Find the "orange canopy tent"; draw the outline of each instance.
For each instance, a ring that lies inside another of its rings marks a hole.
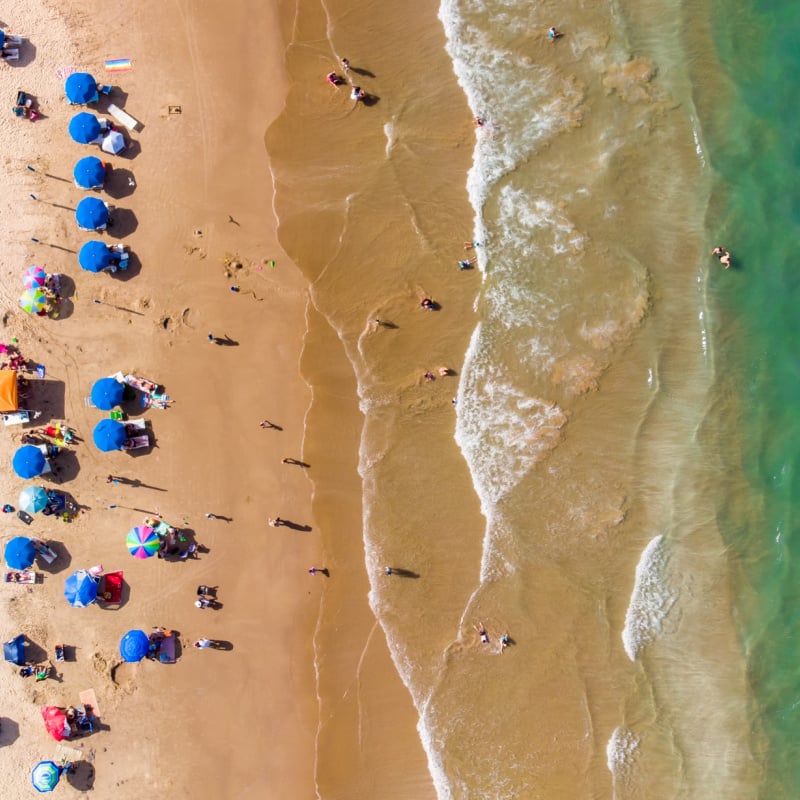
[[[0,370],[0,412],[12,412],[18,410],[18,398],[17,375],[16,370]]]

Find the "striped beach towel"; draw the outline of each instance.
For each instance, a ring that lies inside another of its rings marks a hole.
[[[128,70],[132,68],[132,64],[131,59],[127,58],[121,59],[111,59],[105,61],[105,69],[109,72],[119,72]]]

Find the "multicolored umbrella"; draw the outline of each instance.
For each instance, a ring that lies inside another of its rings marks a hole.
[[[37,446],[31,445],[25,445],[17,449],[12,460],[12,466],[15,473],[20,477],[27,479],[36,477],[44,472],[47,465],[46,459],[44,454]]]
[[[100,378],[95,382],[91,390],[91,399],[97,408],[104,410],[110,410],[122,402],[124,391],[124,385],[112,377]]]
[[[41,714],[48,732],[55,740],[60,741],[66,738],[70,735],[70,727],[66,715],[62,709],[58,707],[49,706],[41,708]]]
[[[29,486],[24,488],[20,494],[18,503],[21,510],[31,514],[40,512],[47,507],[49,501],[46,490],[42,487],[36,486]]]
[[[158,536],[152,528],[148,526],[136,526],[127,534],[126,545],[133,556],[140,559],[150,558],[158,552],[160,544],[160,540]]]
[[[95,427],[93,434],[93,440],[96,447],[103,452],[122,449],[127,437],[124,424],[112,419],[102,419]]]
[[[32,770],[31,779],[33,785],[36,790],[41,793],[46,793],[52,791],[58,783],[63,769],[52,761],[48,760],[39,762]]]
[[[47,272],[41,266],[30,266],[23,274],[23,282],[26,289],[34,289],[43,287],[45,285],[47,278]]]
[[[36,555],[36,549],[32,541],[27,537],[19,536],[10,540],[5,547],[4,557],[9,568],[16,570],[25,570],[33,565]]]
[[[138,662],[147,655],[149,648],[149,638],[145,632],[140,630],[129,630],[122,638],[120,642],[120,653],[124,661],[129,662]]]
[[[97,597],[99,581],[85,570],[78,570],[65,580],[64,596],[73,607],[82,608],[87,606],[95,602]]]
[[[20,298],[20,306],[27,312],[31,314],[37,313],[43,310],[47,304],[47,300],[45,295],[41,288],[37,287],[35,288],[29,288],[25,290]]]

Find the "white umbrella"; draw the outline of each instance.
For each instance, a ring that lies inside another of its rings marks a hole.
[[[113,154],[116,154],[122,151],[126,147],[124,136],[118,131],[112,131],[103,138],[101,147],[103,151]]]

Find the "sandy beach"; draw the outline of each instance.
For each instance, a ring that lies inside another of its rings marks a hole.
[[[0,757],[9,798],[29,795],[31,767],[55,749],[39,717],[39,706],[76,704],[78,691],[96,689],[102,729],[73,743],[86,754],[74,784],[101,796],[314,797],[318,700],[313,641],[325,580],[306,571],[324,558],[305,469],[281,463],[285,457],[309,460],[304,422],[312,394],[298,367],[307,323],[307,284],[277,243],[263,133],[282,106],[285,89],[281,41],[274,13],[257,3],[203,5],[146,2],[120,16],[116,7],[13,2],[4,9],[3,28],[26,38],[19,62],[0,71],[0,90],[10,99],[20,88],[36,96],[43,117],[34,122],[5,115],[0,123],[5,153],[1,238],[6,246],[4,342],[17,338],[22,355],[46,367],[46,380],[33,382],[27,407],[43,410],[37,426],[64,419],[81,437],[51,484],[72,496],[82,511],[70,524],[38,514],[30,528],[8,518],[6,536],[31,534],[51,542],[59,556],[36,587],[3,586],[2,611],[4,640],[22,632],[51,659],[55,642],[65,642],[75,658],[57,666],[58,679],[33,684],[6,664]],[[107,158],[114,167],[106,191],[115,224],[104,237],[130,246],[133,267],[118,277],[80,270],[74,253],[89,236],[77,230],[71,210],[84,194],[70,180],[74,161],[98,148],[78,145],[66,133],[74,111],[63,99],[63,78],[77,68],[115,86],[111,99],[141,121],[125,153]],[[155,447],[141,455],[97,452],[91,441],[91,430],[104,413],[83,403],[95,379],[119,370],[146,376],[162,384],[174,402],[169,409],[144,412]],[[125,552],[124,536],[146,513],[157,512],[174,525],[190,531],[207,550],[190,562],[137,561]],[[123,569],[129,592],[119,610],[72,609],[63,598],[63,580],[75,569],[102,563],[107,570]],[[126,629],[164,625],[178,632],[183,654],[175,666],[121,663],[117,645]],[[60,319],[31,318],[18,307],[22,271],[33,263],[67,277]],[[199,611],[193,604],[197,584],[217,585],[222,609]],[[6,469],[1,482],[4,501],[14,505],[25,483]],[[198,652],[190,644],[201,635],[231,642],[232,652]],[[1,453],[9,465],[22,431],[6,427]],[[105,74],[104,59],[132,58],[131,71]],[[309,529],[269,528],[267,516],[279,515]],[[209,332],[236,344],[219,347],[206,341]],[[108,472],[135,483],[106,484]],[[279,428],[260,428],[265,417]]]

